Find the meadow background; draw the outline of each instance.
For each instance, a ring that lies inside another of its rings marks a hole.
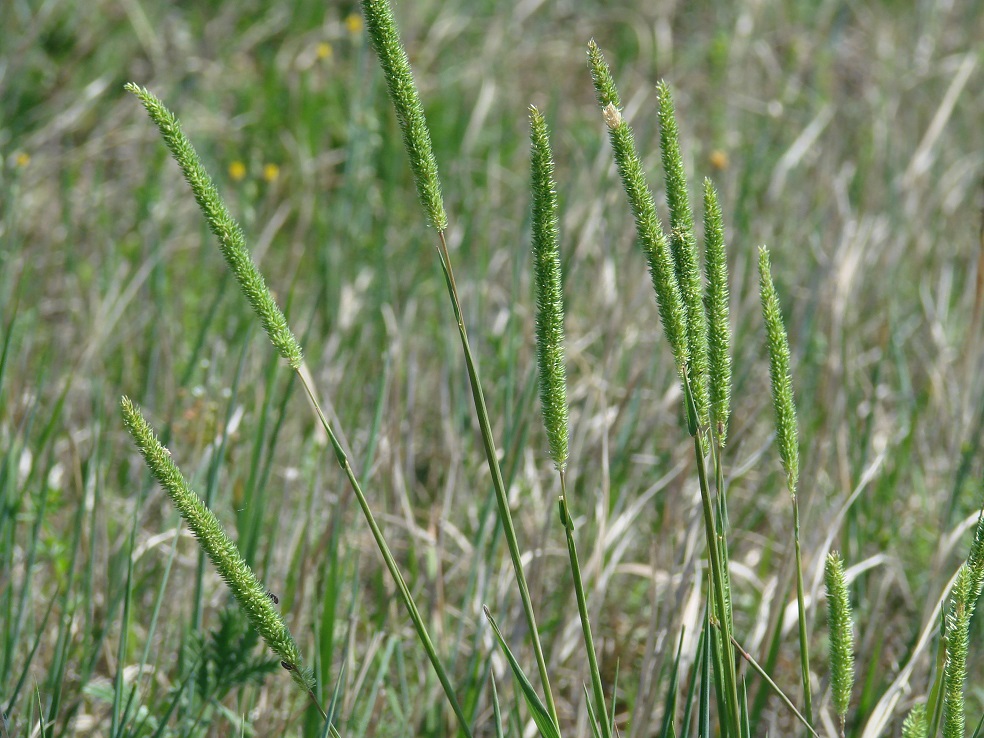
[[[121,393],[140,403],[193,483],[227,525],[281,606],[327,701],[335,694],[342,735],[448,735],[454,725],[347,486],[299,389],[250,316],[180,174],[137,101],[122,90],[128,80],[150,88],[178,113],[305,347],[307,366],[338,424],[362,482],[482,735],[492,735],[489,671],[493,669],[513,728],[526,721],[480,608],[485,603],[531,666],[439,262],[418,204],[393,114],[355,3],[3,1],[0,9],[0,700],[12,736],[43,735],[318,735],[312,710],[247,631],[227,592],[136,455],[116,410]],[[536,395],[529,227],[528,104],[536,103],[552,127],[561,200],[572,424],[570,491],[603,671],[610,687],[618,671],[617,725],[630,737],[658,734],[680,632],[686,666],[702,614],[704,548],[693,459],[676,379],[584,59],[589,37],[606,51],[660,199],[654,83],[672,84],[692,192],[709,175],[721,191],[731,276],[736,397],[727,458],[736,629],[741,643],[798,698],[790,506],[775,448],[755,263],[758,244],[768,244],[790,335],[801,434],[804,567],[811,597],[815,702],[830,721],[820,576],[831,546],[846,558],[856,610],[859,675],[848,730],[860,736],[887,704],[883,733],[897,733],[903,714],[933,683],[935,607],[965,553],[982,498],[984,407],[982,184],[984,172],[984,9],[976,2],[772,2],[417,2],[395,6],[432,130],[450,221],[449,242],[473,347],[479,360],[563,721],[571,734],[586,734],[583,652]],[[789,713],[751,678],[749,699],[760,735],[791,730]],[[971,647],[967,720],[976,726],[984,706],[984,658]]]

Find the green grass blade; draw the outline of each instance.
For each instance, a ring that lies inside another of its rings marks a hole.
[[[560,732],[554,720],[541,700],[501,634],[488,608],[484,607],[484,612],[493,630],[495,636],[508,662],[542,738],[560,738]]]

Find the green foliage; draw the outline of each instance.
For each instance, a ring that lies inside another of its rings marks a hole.
[[[112,4],[0,2],[0,421],[0,734],[76,736],[334,735],[283,679],[261,678],[278,668],[239,608],[193,590],[210,564],[196,566],[120,429],[113,406],[121,390],[155,407],[163,444],[182,449],[189,480],[220,519],[236,519],[244,559],[257,570],[288,572],[277,589],[323,698],[342,734],[447,736],[457,729],[508,735],[529,731],[531,696],[562,734],[677,735],[774,735],[805,719],[798,680],[834,686],[834,672],[810,671],[804,658],[823,641],[801,595],[831,540],[860,567],[853,586],[864,671],[846,724],[855,735],[969,734],[980,714],[980,528],[950,601],[941,602],[957,530],[979,504],[983,437],[975,157],[982,144],[976,5],[965,0],[931,19],[876,3],[860,15],[802,2],[753,8],[675,4],[654,36],[635,8],[583,3],[575,16],[546,3],[520,10],[500,3],[367,3],[368,38],[356,2],[259,7],[216,3]],[[551,121],[563,211],[568,373],[571,414],[560,526],[550,504],[559,483],[535,445],[534,307],[528,282],[525,108],[533,99]],[[756,239],[765,237],[790,258],[776,259],[795,356],[802,530],[774,505],[781,478],[750,468],[770,431],[760,387],[766,369],[753,312]],[[668,260],[635,233],[653,274],[672,274],[684,317],[667,353],[627,241],[634,236],[610,180],[634,167],[655,193]],[[697,424],[701,376],[693,368],[693,307],[680,266],[677,191],[686,209],[686,174],[713,173],[721,200],[705,180],[703,218],[708,345],[709,435]],[[210,177],[203,221],[122,85],[131,76],[176,104]],[[276,355],[251,351],[255,320],[200,244],[210,231],[234,243],[239,221],[250,247],[225,254],[276,346]],[[627,88],[620,100],[607,65],[594,65],[603,116],[582,105],[589,77],[568,54],[572,17],[578,34],[595,33]],[[432,254],[420,247],[419,198],[451,283],[449,252],[461,261],[453,326],[437,301]],[[795,554],[800,644],[777,624],[791,597],[782,582]],[[740,661],[736,716],[723,678],[728,628]],[[688,462],[679,449],[678,373],[697,454]],[[505,647],[530,679],[489,686]],[[657,75],[671,74],[684,141],[669,140],[668,88]],[[729,556],[754,564],[753,579],[728,580]],[[605,136],[637,162],[610,168]],[[882,561],[906,576],[903,586],[880,587]],[[409,130],[404,102],[416,107],[427,150]],[[691,508],[698,488],[704,505],[705,550]],[[501,644],[480,615],[482,602],[499,617]],[[408,186],[398,123],[407,145],[415,186]],[[520,615],[519,600],[535,605],[540,628]],[[707,593],[706,622],[686,620]],[[276,368],[281,355],[304,372],[284,375]],[[383,557],[370,556],[362,514]],[[280,308],[307,349],[305,365]],[[628,677],[614,700],[616,666]],[[453,334],[460,329],[469,383]],[[658,156],[680,169],[660,176]],[[733,353],[735,417],[729,422]]]
[[[196,665],[193,685],[198,699],[202,702],[221,702],[230,691],[246,685],[260,685],[266,677],[281,668],[279,659],[264,658],[256,649],[260,642],[260,633],[248,621],[239,607],[227,607],[219,612],[219,627],[209,629],[207,633],[194,635],[191,645],[191,654]]]

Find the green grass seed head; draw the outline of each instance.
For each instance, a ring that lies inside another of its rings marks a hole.
[[[770,373],[773,403],[776,421],[777,440],[782,464],[787,476],[787,487],[791,495],[796,495],[799,468],[798,445],[798,431],[792,387],[789,344],[771,274],[771,267],[768,249],[763,245],[759,250],[760,294],[766,328],[770,363]]]
[[[669,245],[659,220],[653,195],[644,174],[644,169],[638,155],[631,129],[619,110],[619,99],[610,70],[598,46],[592,41],[589,45],[589,64],[602,114],[608,128],[616,165],[634,217],[638,239],[648,261],[662,325],[672,351],[679,374],[683,379],[688,366],[687,317]]]
[[[704,305],[692,208],[690,203],[671,91],[662,80],[657,86],[661,155],[666,185],[666,194],[670,223],[670,244],[676,277],[686,313],[688,356],[688,370],[699,422],[702,426],[707,424],[709,399],[707,375],[708,353],[707,321]]]
[[[916,703],[912,708],[904,720],[902,727],[902,738],[926,738],[928,734],[928,726],[926,712],[926,705],[923,703]]]
[[[124,87],[139,99],[158,128],[168,148],[179,165],[212,232],[218,240],[221,252],[251,307],[259,318],[270,340],[292,368],[298,369],[302,362],[302,351],[283,314],[265,283],[246,246],[242,230],[230,214],[194,148],[183,132],[177,119],[153,93],[132,83]]]
[[[280,612],[274,607],[265,587],[260,583],[216,517],[190,487],[174,462],[169,451],[161,444],[140,411],[126,396],[121,399],[121,411],[125,425],[151,472],[164,489],[228,587],[249,621],[271,649],[283,662],[290,672],[292,679],[305,689],[310,689],[310,675],[300,667],[301,659],[298,648]]]
[[[831,688],[834,706],[843,726],[848,708],[854,681],[854,644],[852,611],[850,605],[843,561],[838,552],[830,552],[825,563],[825,585],[827,598],[830,645],[829,649],[831,677]]]
[[[946,738],[966,738],[966,715],[965,696],[968,656],[970,641],[970,624],[977,599],[970,599],[975,589],[974,575],[969,565],[965,562],[959,570],[951,592],[949,608],[946,617],[946,647],[943,671],[943,698],[942,735]]]
[[[551,457],[559,470],[564,470],[568,457],[568,414],[564,344],[564,309],[559,240],[557,195],[548,129],[542,115],[535,107],[530,107],[531,137],[532,234],[536,301],[536,337],[541,403]]]
[[[705,301],[708,320],[708,370],[710,405],[710,421],[714,426],[718,444],[722,447],[726,444],[731,401],[732,367],[728,277],[722,214],[716,191],[708,178],[704,180],[704,219],[706,284]]]
[[[430,134],[407,54],[400,38],[390,3],[386,0],[362,0],[362,6],[371,43],[380,61],[390,98],[395,110],[420,201],[432,226],[440,232],[446,231],[448,223],[444,207],[437,165]]]

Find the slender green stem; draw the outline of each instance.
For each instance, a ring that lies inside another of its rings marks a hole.
[[[807,720],[812,726],[813,720],[812,697],[812,690],[809,659],[809,643],[806,620],[805,591],[802,569],[802,561],[800,539],[800,520],[798,502],[795,494],[793,494],[794,541],[797,587],[798,625],[800,652],[801,677],[804,685],[804,708]]]
[[[819,738],[818,734],[811,724],[797,709],[793,703],[789,698],[778,686],[765,670],[739,643],[732,635],[730,642],[737,651],[752,667],[769,686],[780,699],[813,736]]]
[[[567,503],[566,488],[566,473],[560,470],[561,495],[559,503],[561,521],[564,527],[577,603],[588,660],[596,715],[600,716],[601,727],[603,738],[612,738],[611,728],[608,721],[600,669],[594,644],[585,594],[574,537],[574,528]]]
[[[309,399],[322,426],[327,434],[338,463],[347,478],[356,497],[385,564],[398,588],[399,592],[420,640],[458,720],[462,732],[470,738],[471,734],[469,723],[457,698],[456,694],[411,593],[390,550],[381,530],[375,520],[368,502],[346,454],[302,372],[298,370],[296,373]]]
[[[693,435],[695,454],[701,497],[702,509],[711,570],[714,603],[726,636],[721,639],[724,664],[723,672],[726,693],[725,698],[729,714],[728,718],[731,725],[731,735],[740,736],[740,714],[734,656],[730,639],[732,635],[728,607],[723,569],[724,560],[721,555],[707,476],[702,433],[698,432]],[[689,381],[685,381],[684,384],[688,413],[696,415],[696,411]]]
[[[539,673],[544,690],[547,709],[559,730],[559,719],[549,680],[547,668],[537,627],[530,594],[522,563],[520,551],[496,450],[487,408],[477,365],[472,354],[460,306],[460,302],[452,270],[444,232],[439,231],[439,249],[440,259],[460,338],[487,461],[492,480],[500,517],[520,593],[523,609],[528,625]]]

